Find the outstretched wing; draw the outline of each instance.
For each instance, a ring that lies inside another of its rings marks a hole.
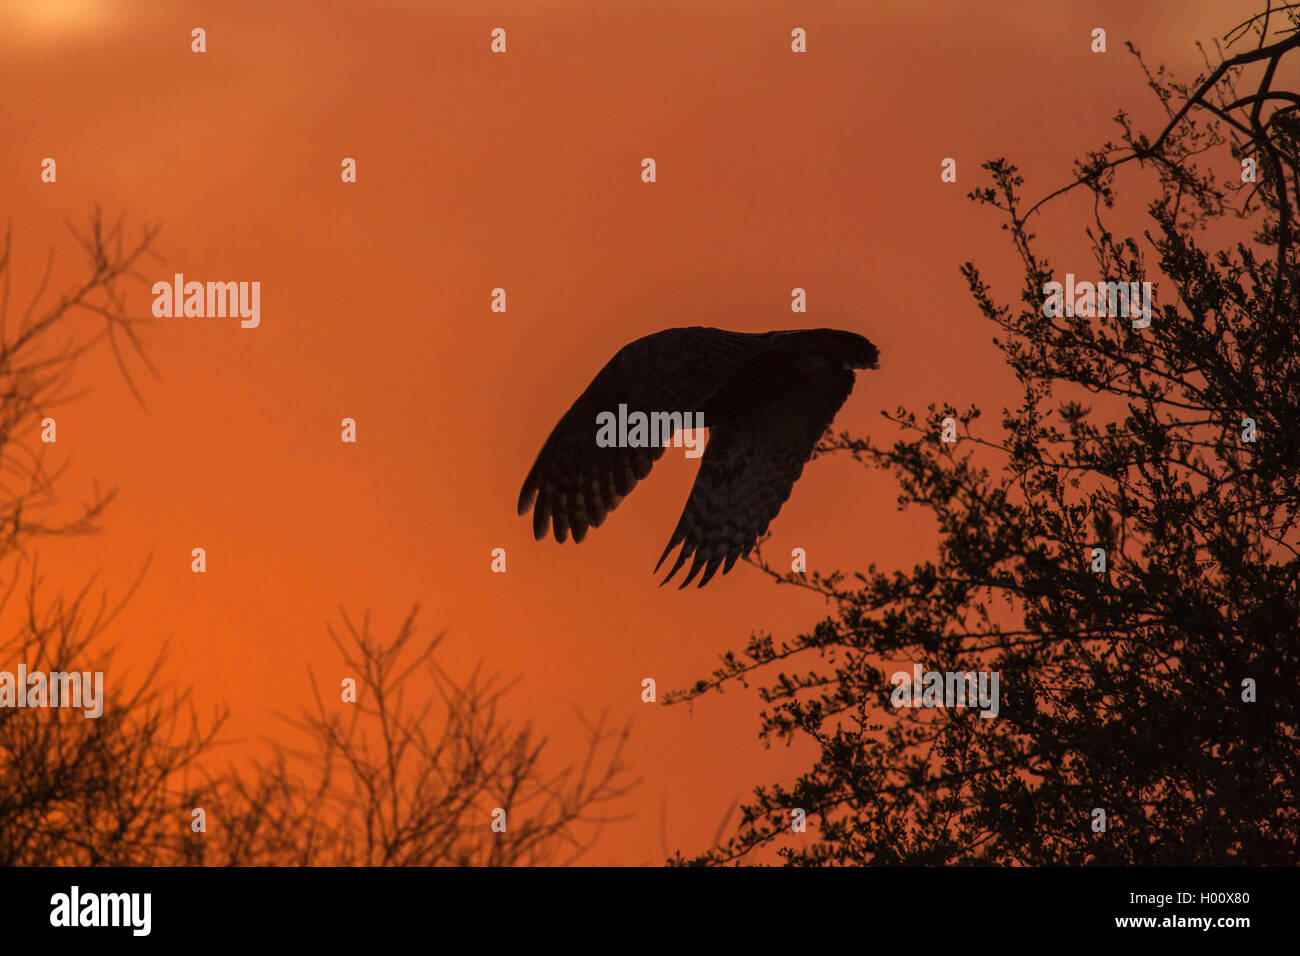
[[[746,407],[746,414],[728,416],[724,423],[713,428],[693,489],[677,526],[656,567],[656,571],[677,544],[682,546],[675,563],[663,581],[667,583],[691,556],[694,560],[680,587],[685,587],[703,569],[699,587],[708,582],[721,565],[724,575],[749,551],[779,512],[815,446],[852,390],[855,373],[835,358],[804,356],[773,367],[773,361],[756,361],[737,384],[727,403]]]
[[[662,455],[664,447],[600,447],[596,444],[597,416],[602,412],[616,412],[622,403],[631,411],[700,412],[719,388],[725,386],[737,369],[766,347],[761,337],[702,327],[669,329],[631,342],[611,359],[553,429],[523,484],[518,503],[519,515],[533,507],[534,536],[541,540],[552,526],[556,540],[563,542],[571,531],[574,541],[582,541],[589,527],[598,527]]]

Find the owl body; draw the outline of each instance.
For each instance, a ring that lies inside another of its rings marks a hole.
[[[598,422],[621,406],[647,414],[680,412],[701,414],[710,439],[689,500],[659,564],[680,544],[682,549],[665,582],[693,555],[694,561],[681,587],[701,573],[701,587],[721,568],[724,574],[750,550],[783,505],[818,441],[853,388],[855,370],[877,367],[877,347],[856,333],[827,329],[742,333],[706,327],[672,328],[632,341],[616,353],[556,425],[525,480],[518,505],[521,516],[532,506],[535,536],[541,540],[550,528],[558,542],[583,539],[589,527],[598,527],[663,454],[665,444],[608,446],[597,441]]]

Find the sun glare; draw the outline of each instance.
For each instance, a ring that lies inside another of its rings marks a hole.
[[[99,0],[8,0],[0,4],[0,22],[8,21],[15,28],[15,32],[29,39],[50,39],[68,37],[98,30],[108,21],[112,6]]]

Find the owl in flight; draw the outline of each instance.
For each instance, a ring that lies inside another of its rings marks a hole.
[[[709,427],[709,438],[690,497],[655,571],[678,544],[682,547],[665,583],[693,556],[683,588],[703,570],[698,586],[708,583],[720,566],[725,575],[750,550],[778,513],[816,445],[853,388],[856,369],[877,368],[878,348],[853,332],[827,329],[742,333],[707,327],[672,328],[637,339],[618,351],[555,426],[523,483],[517,509],[522,516],[532,507],[535,538],[544,538],[550,525],[558,542],[583,540],[589,527],[598,527],[661,456],[676,428]]]

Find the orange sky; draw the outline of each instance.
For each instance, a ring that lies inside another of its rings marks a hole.
[[[158,319],[145,334],[159,377],[140,380],[149,411],[138,407],[105,351],[80,368],[92,395],[58,412],[57,459],[72,461],[63,497],[74,506],[95,481],[121,489],[98,537],[42,546],[51,579],[73,584],[98,567],[113,594],[125,588],[152,550],[155,562],[114,632],[130,662],[143,663],[171,636],[169,677],[194,686],[201,705],[229,704],[235,735],[280,734],[272,715],[306,703],[308,664],[323,678],[340,673],[324,624],[368,607],[383,634],[419,601],[424,632],[450,629],[443,665],[461,674],[476,660],[521,680],[510,699],[515,714],[551,736],[555,759],[575,757],[581,740],[571,707],[635,721],[629,759],[644,783],[625,805],[636,817],[607,831],[590,862],[658,862],[665,799],[669,846],[696,853],[752,785],[801,770],[808,752],[757,744],[757,697],[736,690],[688,708],[642,705],[640,680],[654,676],[661,692],[693,683],[758,627],[786,637],[813,624],[826,608],[815,596],[776,586],[745,564],[701,590],[660,589],[650,572],[686,500],[696,465],[671,450],[637,491],[579,547],[536,541],[514,508],[521,482],[550,428],[606,360],[626,341],[672,325],[709,324],[743,331],[828,326],[860,331],[882,349],[880,371],[862,373],[835,426],[890,439],[879,410],[944,401],[995,410],[1014,392],[957,269],[974,256],[1008,299],[1015,275],[994,214],[965,200],[983,159],[1006,154],[1022,167],[1034,198],[1062,183],[1074,158],[1116,133],[1111,118],[1121,105],[1151,126],[1158,114],[1123,40],[1187,74],[1196,64],[1193,41],[1211,39],[1257,8],[1244,0],[916,2],[426,3],[417,0],[110,4],[79,0],[0,4],[0,180],[15,239],[15,296],[30,294],[46,250],[56,248],[58,289],[81,277],[81,263],[61,220],[84,222],[95,201],[129,222],[162,221],[156,279],[261,281],[261,327],[220,319]],[[934,534],[924,514],[897,512],[892,482],[839,459],[810,464],[772,528],[771,555],[803,546],[816,569],[904,566],[929,554]],[[1039,226],[1062,230],[1056,265],[1089,267],[1069,199]],[[1107,28],[1110,53],[1089,52],[1089,31]],[[790,289],[808,289],[808,314],[790,313]],[[341,418],[358,420],[359,443],[339,442]],[[939,161],[958,159],[958,184],[940,183]],[[789,52],[790,29],[807,29],[809,53]],[[343,156],[358,159],[358,183],[339,182]],[[507,29],[508,53],[489,52],[489,30]],[[508,573],[489,573],[492,548],[507,548]],[[190,550],[207,548],[209,572],[190,573]],[[657,159],[658,183],[639,181],[643,156]],[[507,289],[508,313],[490,312],[490,290]],[[206,28],[208,53],[189,52],[193,27]],[[57,159],[58,183],[39,181],[43,157]],[[131,304],[148,313],[148,287],[133,286]]]

